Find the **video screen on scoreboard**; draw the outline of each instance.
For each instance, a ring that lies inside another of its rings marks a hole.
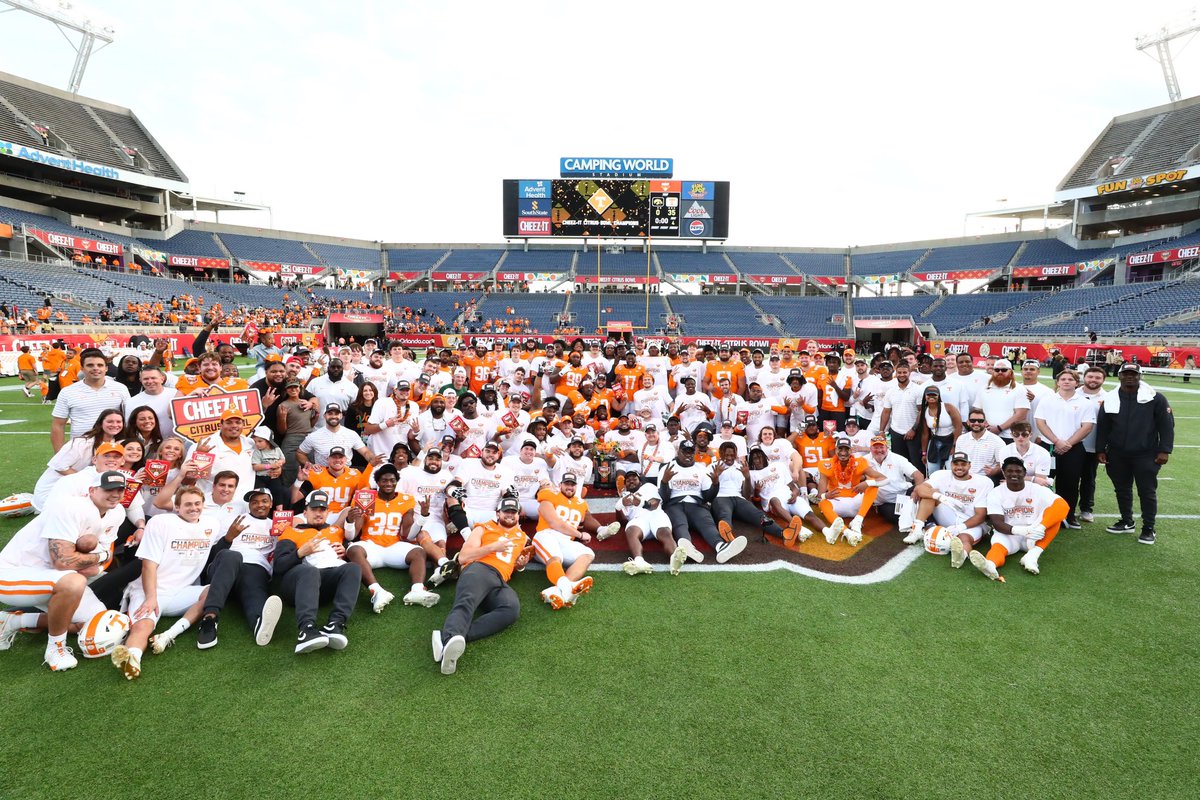
[[[575,178],[540,180],[504,180],[503,185],[503,236],[518,238],[540,236],[664,237],[720,239],[728,238],[729,182],[647,179]]]

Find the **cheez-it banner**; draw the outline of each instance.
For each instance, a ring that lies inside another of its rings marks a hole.
[[[209,395],[178,397],[172,401],[172,414],[177,434],[197,443],[219,430],[222,415],[229,407],[237,408],[243,416],[244,423],[243,428],[244,435],[248,435],[263,419],[261,399],[257,389],[227,392],[214,387]]]

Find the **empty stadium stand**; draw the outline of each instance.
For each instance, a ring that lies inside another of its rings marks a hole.
[[[239,260],[306,265],[318,265],[318,259],[304,247],[303,243],[299,241],[241,234],[221,233],[219,237],[229,251]]]
[[[798,274],[780,253],[748,252],[731,252],[727,255],[743,275],[793,275]],[[836,256],[838,263],[840,270],[842,256]],[[788,254],[794,257],[800,254]]]
[[[929,248],[867,253],[854,253],[851,257],[851,275],[856,276],[866,276],[900,274],[908,272],[920,258],[927,252]]]
[[[480,250],[470,249],[451,250],[449,255],[437,268],[437,272],[489,272],[494,269],[504,251],[487,249]]]
[[[217,242],[213,233],[194,229],[184,229],[165,240],[141,239],[145,247],[176,255],[217,258],[227,258],[226,254]]]
[[[510,317],[528,319],[530,328],[541,333],[549,333],[559,326],[555,317],[564,310],[567,294],[498,293],[486,295],[477,307],[482,319],[506,319]],[[576,299],[582,298],[586,301],[587,295],[578,295]],[[396,296],[398,302],[404,296]],[[512,313],[507,312],[511,307]]]
[[[566,273],[571,271],[577,251],[571,250],[533,250],[529,251],[515,250],[508,250],[502,266],[502,271],[546,273]]]
[[[765,313],[778,317],[783,326],[786,335],[838,338],[846,337],[846,324],[829,322],[834,315],[844,314],[845,306],[842,298],[820,296],[807,298],[767,296],[757,296],[754,301]]]
[[[822,276],[845,276],[845,255],[841,253],[812,253],[788,252],[781,254],[783,258],[794,267],[795,271],[805,275]]]
[[[723,255],[716,253],[678,252],[659,249],[655,254],[663,274],[733,274],[734,270],[730,266]]]
[[[399,272],[426,272],[446,256],[448,251],[444,249],[389,249],[386,252],[389,271]]]
[[[976,244],[935,248],[920,264],[920,272],[962,269],[997,269],[1005,266],[1012,260],[1021,242],[998,242],[996,243]],[[859,269],[855,258],[855,270]]]
[[[370,249],[359,247],[326,243],[307,243],[307,247],[324,263],[328,266],[379,272],[381,268],[381,255],[379,249]]]

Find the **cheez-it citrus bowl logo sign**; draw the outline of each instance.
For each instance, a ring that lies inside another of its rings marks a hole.
[[[256,389],[227,392],[213,386],[208,396],[196,396],[178,397],[172,401],[172,414],[177,434],[193,442],[198,443],[220,429],[222,414],[231,407],[236,408],[243,416],[243,435],[248,435],[263,419],[261,397]]]

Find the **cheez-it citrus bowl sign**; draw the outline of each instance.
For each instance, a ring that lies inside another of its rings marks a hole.
[[[208,395],[179,397],[172,401],[172,414],[175,424],[175,433],[191,441],[198,443],[220,429],[221,415],[230,407],[237,408],[244,418],[243,435],[247,435],[263,420],[261,397],[256,389],[227,392],[213,386]]]

